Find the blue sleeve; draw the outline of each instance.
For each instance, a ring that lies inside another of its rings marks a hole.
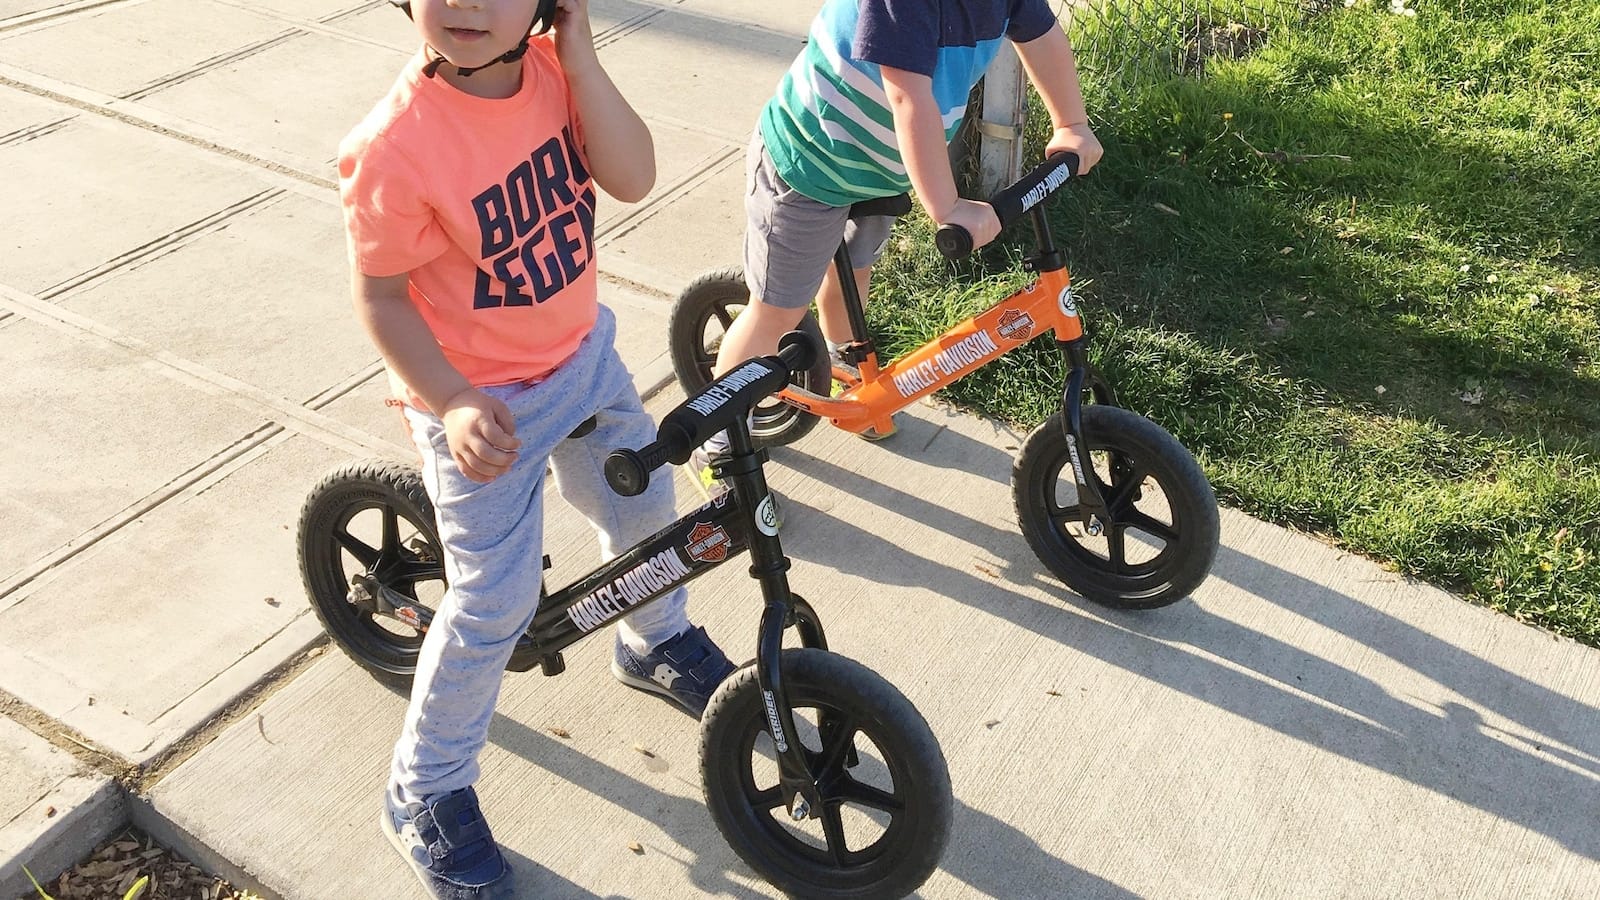
[[[851,55],[856,59],[932,77],[938,60],[938,49],[940,12],[937,0],[863,0],[859,6],[857,29],[851,43]]]
[[[1012,0],[1007,31],[1007,37],[1016,43],[1027,43],[1045,34],[1050,28],[1059,26],[1055,13],[1051,10],[1047,0]]]

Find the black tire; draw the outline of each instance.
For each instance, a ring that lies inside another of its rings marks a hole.
[[[743,861],[786,894],[802,897],[843,898],[902,897],[918,888],[936,868],[947,842],[954,809],[948,769],[938,744],[920,713],[895,687],[873,671],[849,659],[816,649],[785,649],[782,656],[783,678],[802,733],[797,736],[830,791],[851,792],[851,797],[824,798],[821,815],[804,823],[791,822],[779,789],[765,707],[753,665],[746,665],[728,678],[712,698],[701,722],[700,760],[707,806],[720,832]],[[846,840],[844,809],[849,808],[849,823],[878,832],[876,817],[889,819],[876,838],[853,850]],[[822,723],[833,737],[824,743],[821,732],[799,722]],[[769,787],[758,786],[757,768],[770,769]],[[879,804],[899,807],[867,814]],[[769,753],[759,754],[757,743],[763,740]]]
[[[1069,453],[1059,412],[1029,434],[1013,466],[1012,481],[1014,502],[1021,530],[1038,559],[1067,586],[1093,602],[1118,608],[1147,609],[1169,605],[1191,594],[1208,575],[1218,548],[1220,525],[1215,495],[1196,459],[1163,428],[1128,410],[1102,404],[1082,407],[1083,439],[1087,446],[1086,470],[1091,460],[1115,524],[1102,537],[1091,537],[1081,531]],[[1147,558],[1132,561],[1131,548],[1151,552],[1150,546],[1128,547],[1130,529],[1162,545]],[[1152,479],[1165,501],[1163,510],[1149,489]],[[1072,485],[1070,503],[1061,502],[1061,485]]]
[[[741,309],[749,303],[749,293],[740,268],[735,267],[701,275],[682,291],[674,303],[669,320],[670,351],[676,377],[686,394],[693,395],[710,383],[712,367],[722,335]],[[759,446],[774,446],[792,443],[810,432],[819,421],[816,416],[776,399],[770,399],[753,409],[752,435]],[[819,351],[817,361],[806,373],[796,373],[792,382],[823,397],[831,392],[832,376],[821,331],[813,313],[807,310],[798,327],[812,339]]]
[[[385,683],[405,688],[413,678],[424,632],[392,616],[380,614],[371,605],[359,605],[349,599],[353,578],[363,575],[416,601],[417,605],[434,611],[446,585],[433,508],[418,473],[410,467],[387,461],[365,461],[345,465],[323,478],[308,495],[300,515],[298,535],[299,564],[312,609],[332,639],[358,664]],[[351,534],[351,524],[360,516],[369,534],[376,525],[377,540]]]

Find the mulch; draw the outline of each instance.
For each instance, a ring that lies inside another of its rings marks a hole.
[[[259,896],[247,891],[237,891],[225,881],[154,842],[148,835],[130,828],[94,851],[88,859],[65,872],[44,886],[52,900],[123,900],[141,877],[148,876],[149,881],[136,900],[260,900]]]

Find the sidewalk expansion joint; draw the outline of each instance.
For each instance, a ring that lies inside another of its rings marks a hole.
[[[600,248],[628,234],[638,226],[669,206],[688,195],[694,189],[728,166],[730,161],[742,155],[739,148],[726,148],[715,153],[703,164],[692,169],[685,175],[663,188],[657,196],[649,202],[633,208],[625,215],[609,222],[605,227],[596,229],[594,236],[595,247]]]
[[[652,10],[621,21],[614,25],[594,35],[594,46],[598,51],[648,26],[651,21],[663,15],[668,10],[657,8]]]
[[[21,91],[73,108],[182,142],[233,161],[290,180],[295,190],[323,201],[327,201],[329,191],[337,191],[336,180],[203,137],[152,117],[158,114],[141,107],[136,103],[51,79],[0,62],[0,85]],[[305,185],[321,189],[315,193],[305,191]]]
[[[46,136],[59,130],[76,119],[75,115],[20,129],[0,136],[0,146],[24,143],[28,141]]]
[[[109,5],[134,5],[147,0],[82,0],[82,2],[68,3],[33,12],[25,13],[0,21],[0,34],[59,19],[71,17]]]
[[[335,11],[313,20],[303,18],[262,8],[258,4],[234,0],[211,0],[217,3],[243,10],[260,17],[267,18],[293,26],[302,32],[336,39],[346,43],[362,45],[407,56],[415,52],[415,46],[411,44],[402,46],[351,31],[336,24],[341,20],[363,13],[380,6],[389,8],[388,0],[378,0],[355,7]]]
[[[4,601],[46,573],[60,566],[121,529],[284,431],[281,425],[267,424],[229,445],[165,484],[75,537],[64,546],[21,569],[0,585],[0,601]],[[26,599],[21,598],[10,603],[0,602],[0,611],[9,609]]]
[[[161,365],[163,372],[174,379],[204,386],[235,402],[238,406],[330,446],[360,455],[389,455],[394,446],[359,429],[234,377],[211,369],[77,313],[0,284],[0,306],[8,306],[14,311],[64,330],[92,336]]]
[[[225,65],[244,59],[285,43],[298,36],[306,34],[304,30],[295,28],[266,39],[212,57],[197,64],[189,69],[169,75],[122,95],[120,99],[136,102],[158,92],[196,78]]]
[[[165,777],[218,737],[221,733],[252,714],[278,690],[288,684],[326,653],[330,645],[325,636],[318,644],[294,655],[263,675],[211,717],[130,773],[132,777],[125,784],[132,792],[145,794]],[[265,736],[265,726],[258,713],[258,726]]]
[[[152,723],[158,722],[217,680],[231,674],[228,668],[224,668],[193,687],[188,694],[150,718]],[[267,635],[239,654],[239,659],[246,659],[277,638],[285,630],[296,621],[306,616],[314,615],[311,609],[307,608],[296,613],[282,629]]]
[[[231,219],[251,210],[268,207],[286,195],[287,191],[281,188],[270,188],[238,201],[216,212],[169,232],[115,257],[102,264],[42,290],[35,295],[41,300],[50,301],[65,293],[96,281],[123,268],[137,268],[138,265],[179,249],[194,238],[219,231],[226,227]]]
[[[730,132],[711,126],[704,122],[684,119],[651,111],[647,116],[650,121],[659,122],[687,131],[709,137],[733,146],[742,154],[751,138],[751,132]]]
[[[84,735],[3,689],[0,689],[0,715],[10,719],[53,746],[67,753],[88,769],[111,777],[125,785],[136,781],[137,766],[129,760],[113,752],[98,747]]]

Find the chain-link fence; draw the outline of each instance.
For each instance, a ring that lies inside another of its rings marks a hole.
[[[1103,121],[1122,92],[1173,77],[1204,77],[1209,62],[1244,58],[1272,40],[1290,39],[1298,25],[1344,0],[1056,0],[1058,16],[1070,34],[1093,120]],[[985,90],[1011,92],[1017,99],[1022,72],[1014,58],[998,60],[984,82],[974,89],[966,122],[951,147],[951,160],[962,189],[988,194],[1021,174],[1021,120],[1027,105],[1007,102],[987,106],[991,115],[985,116]]]

